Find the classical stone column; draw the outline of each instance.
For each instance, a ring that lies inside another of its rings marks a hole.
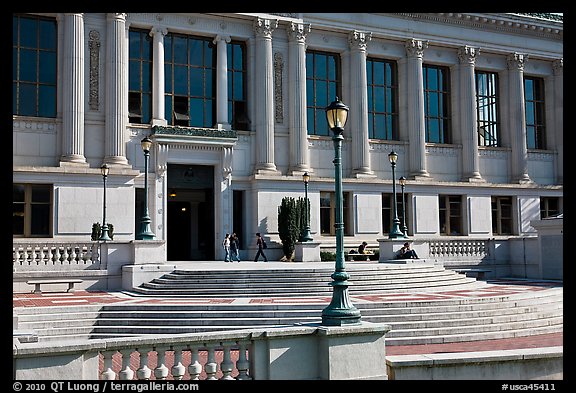
[[[458,49],[458,55],[460,63],[460,95],[459,99],[460,107],[460,127],[462,135],[462,143],[463,181],[473,182],[484,181],[481,176],[479,170],[478,143],[477,111],[475,77],[474,70],[476,58],[480,54],[480,49],[468,46],[465,46]]]
[[[126,24],[126,13],[107,13],[107,20],[106,49],[106,98],[105,109],[106,113],[105,152],[104,162],[109,164],[126,165],[128,164],[125,154],[125,138],[126,126],[128,118],[128,89],[127,75],[128,65],[126,62],[125,52],[127,51],[125,22]]]
[[[371,177],[375,176],[371,168],[368,135],[368,107],[367,84],[366,59],[366,52],[367,44],[371,39],[372,33],[359,31],[356,30],[349,33],[348,38],[350,49],[350,100],[350,119],[352,138],[351,144],[352,152],[352,160],[353,176],[358,177]]]
[[[410,39],[405,43],[405,47],[407,55],[406,67],[407,81],[407,98],[408,120],[409,148],[409,176],[414,179],[430,178],[426,165],[425,136],[425,113],[424,102],[423,71],[422,67],[424,50],[428,47],[428,41]]]
[[[167,29],[160,27],[153,27],[149,34],[153,39],[153,63],[152,98],[152,125],[166,126],[167,122],[165,114],[165,100],[164,96],[165,92],[164,56],[164,37],[167,33]]]
[[[84,58],[84,21],[82,13],[66,13],[64,17],[63,57],[62,106],[63,128],[61,163],[86,163],[84,152],[84,105],[85,101]]]
[[[255,40],[256,82],[255,93],[258,103],[256,107],[256,139],[255,143],[256,147],[256,163],[255,172],[265,174],[279,174],[274,163],[274,99],[273,90],[274,82],[273,67],[272,44],[272,34],[278,25],[278,20],[273,20],[258,18],[254,22]]]
[[[227,62],[227,45],[231,40],[230,36],[217,35],[213,41],[217,46],[216,83],[217,94],[216,101],[216,123],[215,128],[231,130],[228,117],[228,90],[227,71],[228,67]]]
[[[512,170],[511,177],[512,182],[523,183],[531,182],[528,172],[527,155],[527,140],[525,110],[524,87],[523,72],[525,63],[528,59],[528,55],[514,52],[507,57],[509,73],[509,86],[508,90],[509,96],[510,126],[512,158],[511,159],[511,166]]]
[[[563,59],[559,59],[553,62],[554,82],[554,97],[555,137],[555,149],[557,153],[557,183],[563,184]]]
[[[309,157],[307,130],[306,93],[306,52],[305,42],[306,36],[311,30],[311,26],[292,22],[287,30],[289,43],[288,46],[288,76],[289,98],[288,110],[289,114],[289,136],[290,150],[289,173],[293,175],[300,175],[306,172],[311,172]]]

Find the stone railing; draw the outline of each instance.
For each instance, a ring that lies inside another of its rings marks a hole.
[[[387,379],[385,357],[385,335],[390,329],[390,325],[363,322],[355,325],[337,326],[292,326],[262,329],[248,329],[231,331],[88,340],[76,342],[21,342],[15,337],[13,341],[13,377],[18,380],[36,380],[40,379],[61,380],[81,379],[122,380],[146,380],[247,379],[260,380],[365,379]]]
[[[75,266],[82,268],[100,263],[100,244],[96,242],[52,241],[54,240],[40,241],[21,240],[13,239],[13,267],[15,272],[18,268],[37,267],[43,267],[47,268],[65,266]]]
[[[453,239],[428,240],[429,248],[429,257],[436,259],[444,259],[448,258],[457,259],[482,259],[490,257],[491,253],[490,252],[489,239]]]

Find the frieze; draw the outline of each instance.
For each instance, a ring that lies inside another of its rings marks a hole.
[[[527,154],[528,161],[553,162],[555,153],[551,152],[535,151],[528,151]]]
[[[161,135],[168,135],[191,136],[205,137],[226,138],[237,138],[237,134],[235,130],[229,130],[206,128],[183,127],[179,126],[157,126],[152,127],[152,134]]]
[[[478,155],[480,156],[492,158],[503,159],[507,159],[510,153],[510,149],[506,148],[479,148],[478,151]]]
[[[451,156],[457,156],[458,154],[458,150],[461,150],[461,146],[440,146],[434,145],[436,146],[426,146],[426,153],[430,155]]]
[[[94,29],[89,32],[89,109],[97,111],[99,108],[99,69],[100,47],[101,46],[100,39],[100,33]]]
[[[50,123],[43,121],[35,121],[25,120],[13,120],[13,129],[17,131],[42,132],[40,133],[56,133],[56,123]]]

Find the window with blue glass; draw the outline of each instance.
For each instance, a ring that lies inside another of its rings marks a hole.
[[[527,134],[527,149],[546,149],[545,138],[545,113],[544,90],[544,82],[542,78],[529,77],[525,77],[524,80],[525,106],[526,128]]]
[[[168,124],[178,126],[205,127],[213,127],[215,123],[216,85],[215,73],[216,53],[211,39],[207,38],[188,36],[174,33],[170,33],[165,36],[164,42],[165,64],[165,103],[166,119]]]
[[[150,123],[152,103],[151,97],[152,91],[152,40],[147,30],[130,29],[129,34],[129,115],[129,122],[145,124]]]
[[[314,51],[306,51],[306,80],[307,112],[307,124],[308,134],[330,136],[330,130],[326,118],[325,108],[338,97],[341,97],[340,90],[340,59],[338,54]]]
[[[249,130],[250,123],[247,112],[246,87],[246,47],[245,43],[232,41],[227,47],[227,51],[228,73],[227,77],[228,83],[228,118],[232,125],[232,128],[236,130]]]
[[[13,15],[13,115],[56,118],[57,74],[57,24],[55,19],[26,15]]]
[[[368,126],[369,138],[387,140],[398,140],[398,134],[397,75],[396,62],[369,58],[366,63],[367,69],[368,109]]]
[[[423,72],[424,93],[425,115],[425,122],[426,142],[431,143],[438,143],[445,144],[450,143],[450,95],[449,72],[447,67],[428,65],[423,65]]]
[[[499,146],[498,90],[498,77],[497,73],[480,71],[476,71],[475,75],[476,79],[476,96],[477,112],[478,146]]]

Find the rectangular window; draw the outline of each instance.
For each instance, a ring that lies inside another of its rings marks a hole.
[[[492,220],[492,229],[493,235],[509,235],[513,234],[512,197],[508,196],[494,196],[491,198]]]
[[[129,34],[129,119],[129,123],[149,124],[151,119],[152,103],[151,95],[152,93],[152,39],[147,30],[130,29]]]
[[[556,197],[540,197],[540,219],[545,218],[557,215],[561,212],[560,202],[560,198]]]
[[[20,15],[14,14],[13,20],[13,115],[56,118],[57,63],[57,24],[55,19],[36,16]]]
[[[326,236],[335,236],[336,210],[335,192],[320,192],[320,219],[321,235]],[[351,201],[348,192],[343,192],[343,213],[344,235],[351,235],[350,214],[349,202]]]
[[[382,193],[382,232],[385,236],[390,233],[392,229],[394,217],[393,194],[391,193]],[[409,209],[407,208],[407,204],[403,203],[401,193],[396,193],[397,205],[397,217],[399,221],[400,229],[403,233],[404,226],[408,227],[407,223],[410,222],[409,213]],[[405,194],[404,199],[409,200],[409,196]],[[405,216],[405,222],[403,221]]]
[[[216,122],[216,112],[215,108],[216,102],[216,55],[215,46],[210,38],[195,37],[172,33],[168,33],[164,38],[165,58],[165,106],[167,121],[169,125],[209,128],[213,127]]]
[[[325,108],[331,104],[336,98],[341,96],[340,67],[340,60],[339,55],[330,53],[311,51],[306,51],[306,80],[307,110],[307,124],[308,134],[329,136],[330,132],[326,118]]]
[[[425,119],[426,142],[446,144],[451,143],[450,138],[450,94],[449,71],[447,67],[424,65],[423,72]]]
[[[527,133],[527,149],[546,149],[545,136],[545,118],[544,85],[544,81],[542,78],[528,77],[524,77],[526,129]]]
[[[13,183],[13,237],[47,237],[51,236],[52,215],[52,185],[30,184],[19,184]]]
[[[228,118],[231,123],[233,129],[238,130],[249,130],[250,126],[247,110],[247,105],[246,80],[247,76],[246,55],[246,47],[245,43],[232,41],[227,47],[228,77],[227,75],[228,85]]]
[[[368,126],[369,138],[373,139],[392,140],[398,140],[398,115],[397,92],[397,78],[396,63],[392,61],[368,58],[366,63],[367,69],[368,109]]]
[[[439,195],[439,213],[440,235],[449,235],[454,236],[463,234],[462,229],[462,197],[459,195]]]
[[[498,74],[490,72],[476,71],[476,92],[477,114],[478,140],[479,146],[499,146],[498,89]]]

